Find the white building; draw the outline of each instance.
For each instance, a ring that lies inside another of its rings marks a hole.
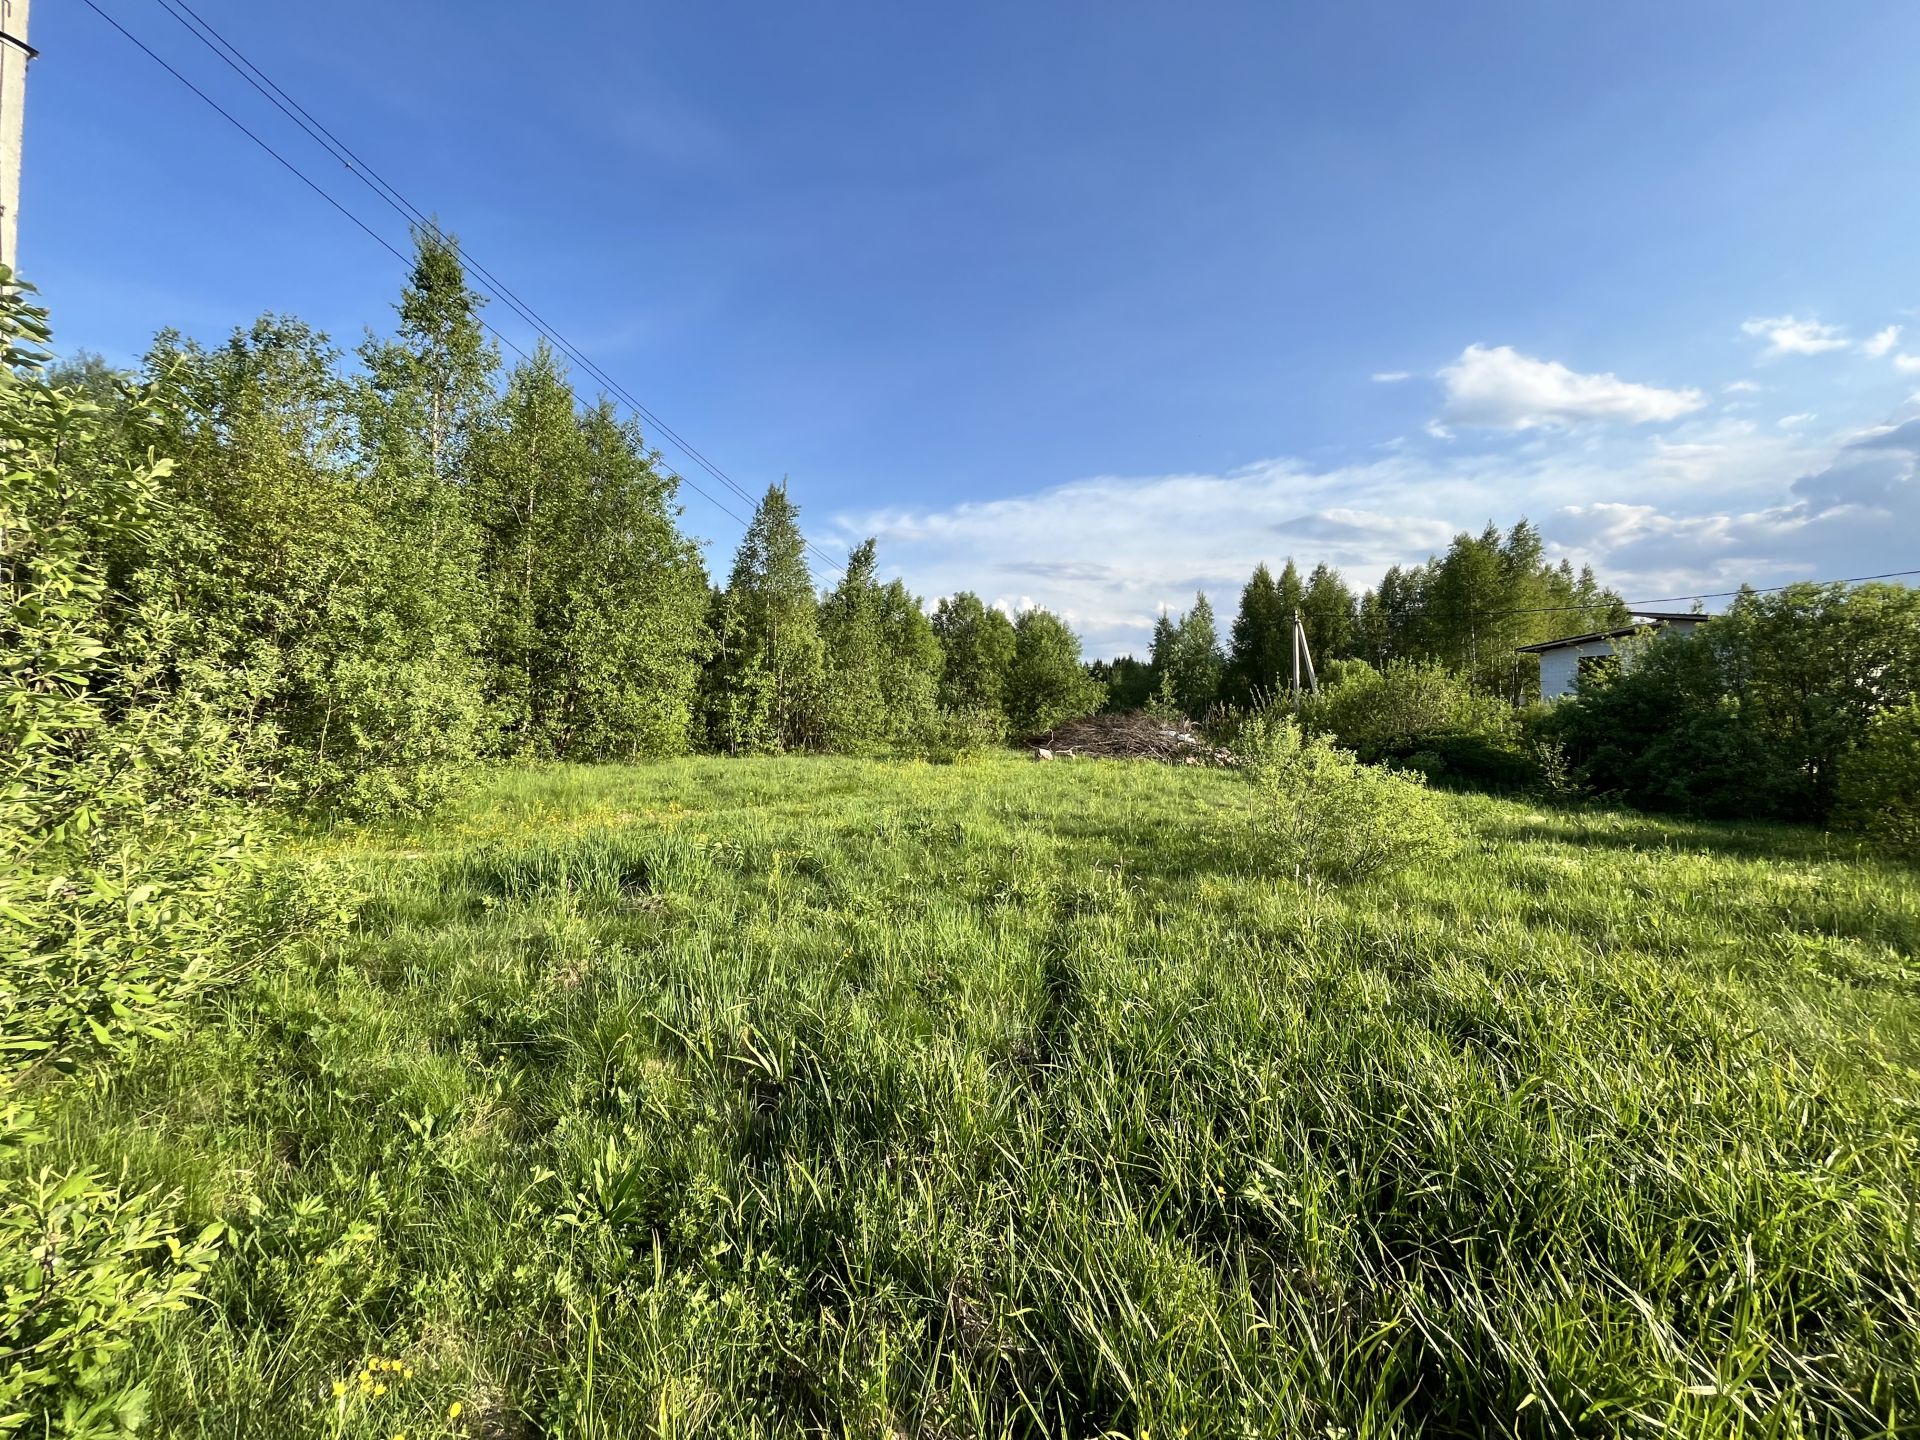
[[[1709,617],[1698,613],[1634,612],[1626,626],[1520,647],[1520,652],[1539,655],[1541,697],[1552,700],[1576,693],[1581,678],[1599,668],[1626,663],[1616,643],[1628,637],[1660,629],[1670,629],[1689,634]]]

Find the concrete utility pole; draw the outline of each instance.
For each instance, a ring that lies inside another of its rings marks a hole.
[[[1292,685],[1291,692],[1293,702],[1297,709],[1301,694],[1301,673],[1304,660],[1308,688],[1317,694],[1318,688],[1317,678],[1300,610],[1295,609],[1293,613]]]
[[[29,0],[0,0],[0,263],[17,270],[19,264],[17,235],[23,143],[24,101],[28,62],[38,53],[27,43]]]

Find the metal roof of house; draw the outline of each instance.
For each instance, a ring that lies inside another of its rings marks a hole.
[[[1516,648],[1516,653],[1536,653],[1603,640],[1607,640],[1629,636],[1649,627],[1664,626],[1679,622],[1701,622],[1711,617],[1695,612],[1669,612],[1635,611],[1632,615],[1632,623],[1624,626],[1557,639]]]

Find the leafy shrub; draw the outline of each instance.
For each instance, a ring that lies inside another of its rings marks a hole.
[[[1631,664],[1590,677],[1577,696],[1555,704],[1541,725],[1540,739],[1558,744],[1584,789],[1644,809],[1717,817],[1789,818],[1806,813],[1803,789],[1780,750],[1772,746],[1728,687],[1721,656],[1710,641],[1669,631],[1631,649]]]
[[[1534,758],[1524,743],[1515,710],[1505,700],[1475,691],[1467,680],[1439,663],[1395,660],[1379,671],[1362,661],[1342,661],[1331,664],[1321,690],[1302,696],[1297,714],[1304,729],[1329,736],[1367,762],[1397,762],[1419,770],[1430,780],[1506,789],[1524,788],[1538,779]]]
[[[1669,631],[1627,646],[1619,670],[1584,682],[1577,696],[1556,705],[1549,728],[1589,789],[1646,809],[1678,811],[1710,817],[1823,821],[1835,812],[1841,779],[1882,711],[1910,705],[1920,693],[1920,591],[1884,583],[1855,586],[1800,584],[1771,595],[1742,594],[1727,614],[1709,620],[1690,636]]]
[[[45,316],[0,268],[0,460],[7,472],[0,505],[0,1146],[0,1433],[88,1437],[127,1434],[140,1420],[145,1390],[121,1373],[133,1331],[189,1302],[215,1251],[212,1231],[183,1243],[158,1195],[123,1192],[94,1171],[60,1174],[28,1163],[45,1136],[35,1129],[29,1084],[116,1058],[178,1026],[193,995],[293,929],[337,923],[352,903],[331,874],[283,868],[265,886],[232,814],[207,797],[246,789],[244,752],[200,693],[178,682],[197,662],[173,647],[174,628],[129,597],[123,562],[164,512],[164,459],[77,468],[73,457],[92,453],[105,420],[86,393],[49,383],[44,373]],[[177,683],[167,691],[153,677],[170,669]]]
[[[1105,686],[1088,675],[1081,662],[1079,640],[1060,618],[1042,608],[1023,611],[1015,625],[1015,646],[1004,694],[1005,709],[1015,735],[1036,735],[1064,722],[1095,713],[1105,700]]]
[[[1695,636],[1713,651],[1725,697],[1768,751],[1785,786],[1785,801],[1791,818],[1826,819],[1836,806],[1838,782],[1848,756],[1865,744],[1870,726],[1882,711],[1920,702],[1920,589],[1882,582],[1856,585],[1800,583],[1771,594],[1742,594],[1724,615],[1707,622]]]
[[[924,757],[933,763],[954,764],[981,757],[1002,745],[1006,737],[1006,717],[996,708],[943,708],[935,711],[923,724],[920,748]]]
[[[1864,742],[1843,760],[1838,785],[1839,802],[1835,816],[1838,822],[1864,832],[1876,846],[1892,854],[1920,861],[1920,706],[1919,702],[1882,712],[1870,723]]]
[[[0,999],[0,1075],[22,1077],[39,1066],[62,1072],[130,1051],[143,1040],[162,1037],[177,1025],[188,998],[237,963],[232,939],[244,906],[245,865],[231,838],[218,830],[178,828],[164,838],[151,828],[111,846],[96,846],[70,867],[22,867],[0,878],[0,973],[7,981]]]
[[[76,1440],[121,1436],[136,1430],[145,1412],[146,1386],[124,1375],[124,1358],[135,1331],[198,1298],[197,1286],[215,1259],[219,1225],[183,1242],[166,1208],[169,1200],[152,1192],[125,1194],[92,1170],[61,1176],[43,1170],[9,1186],[8,1202],[0,1208],[0,1369],[0,1434],[51,1435]],[[17,1110],[7,1120],[20,1124]]]
[[[158,486],[169,464],[151,459],[75,479],[66,457],[89,450],[103,422],[95,402],[44,379],[45,314],[16,290],[0,289],[0,332],[8,368],[0,371],[0,447],[8,473],[0,522],[0,964],[0,1082],[11,1083],[40,1066],[67,1070],[98,1054],[118,1052],[168,1028],[185,994],[226,961],[242,888],[236,831],[179,793],[204,787],[203,756],[223,751],[197,711],[155,701],[142,687],[143,669],[112,642],[130,631],[130,601],[111,579],[112,559],[130,549],[163,504]]]
[[[1238,739],[1243,773],[1256,791],[1256,831],[1276,862],[1302,875],[1355,881],[1449,851],[1454,842],[1450,827],[1438,799],[1417,778],[1368,764],[1334,745],[1327,735],[1305,733],[1290,719],[1272,710],[1242,725]]]
[[[1567,755],[1565,745],[1549,734],[1540,734],[1541,724],[1528,724],[1529,739],[1527,743],[1536,777],[1536,791],[1549,800],[1570,801],[1579,797],[1581,788]]]

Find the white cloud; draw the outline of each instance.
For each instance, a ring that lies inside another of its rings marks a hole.
[[[1693,389],[1666,389],[1624,381],[1610,373],[1582,374],[1558,362],[1523,355],[1509,346],[1487,347],[1475,343],[1438,373],[1447,393],[1442,420],[1460,424],[1515,430],[1611,419],[1639,423],[1673,420],[1704,405],[1702,393]]]
[[[1585,528],[1591,556],[1609,581],[1643,594],[1681,593],[1688,589],[1718,590],[1795,578],[1824,578],[1904,569],[1912,563],[1903,538],[1920,528],[1920,419],[1880,430],[1827,452],[1826,458],[1791,483],[1784,494],[1758,498],[1748,507],[1701,514],[1675,513],[1654,505],[1585,507],[1607,515],[1566,512],[1542,522],[1550,538],[1570,525]]]
[[[815,538],[829,545],[877,536],[886,565],[928,596],[972,590],[1011,615],[1038,603],[1062,614],[1081,634],[1090,657],[1143,651],[1156,615],[1186,609],[1204,589],[1227,624],[1254,564],[1329,562],[1357,589],[1375,584],[1388,566],[1419,563],[1463,531],[1528,515],[1541,526],[1551,557],[1593,566],[1604,582],[1637,599],[1905,568],[1920,521],[1920,412],[1849,390],[1821,391],[1825,421],[1809,411],[1758,421],[1728,412],[1775,386],[1734,381],[1730,400],[1707,411],[1702,392],[1632,383],[1477,344],[1439,372],[1445,402],[1426,432],[1352,452],[1339,463],[1278,458],[1219,473],[1096,476],[1029,492],[942,506],[841,512]],[[1920,356],[1887,350],[1894,367],[1920,375]]]
[[[1767,339],[1768,346],[1761,358],[1772,358],[1788,355],[1814,355],[1846,347],[1849,342],[1839,327],[1789,316],[1748,319],[1741,327],[1746,334]]]
[[[1449,542],[1455,528],[1445,516],[1455,509],[1485,523],[1484,502],[1468,499],[1448,480],[1428,478],[1427,461],[1398,455],[1322,472],[1289,460],[1267,461],[1229,473],[1094,477],[1039,491],[933,509],[896,509],[837,515],[832,534],[813,537],[828,548],[853,537],[876,536],[889,569],[897,565],[917,593],[940,595],[969,589],[1013,612],[1035,602],[1057,611],[1082,634],[1089,656],[1141,651],[1161,607],[1184,611],[1201,588],[1231,617],[1242,586],[1257,563],[1279,564],[1292,553],[1306,566],[1324,559],[1357,581],[1372,582],[1390,564],[1416,561]]]
[[[1900,324],[1890,324],[1861,344],[1860,350],[1869,357],[1877,358],[1887,355],[1899,341],[1903,328]]]
[[[1454,533],[1529,515],[1542,527],[1553,557],[1593,564],[1603,580],[1638,598],[1890,569],[1920,522],[1920,481],[1900,485],[1836,464],[1836,457],[1867,454],[1807,433],[1720,415],[1701,415],[1659,432],[1535,430],[1526,445],[1474,443],[1468,431],[1448,447],[1424,443],[1328,466],[1281,458],[1223,473],[1095,477],[1041,490],[949,506],[842,513],[816,539],[829,546],[875,534],[886,566],[904,574],[916,592],[938,596],[968,588],[1011,611],[1035,602],[1063,614],[1083,637],[1088,655],[1141,654],[1159,609],[1186,610],[1196,589],[1205,589],[1226,624],[1255,563],[1332,563],[1356,588],[1375,584],[1388,565],[1417,563],[1446,546]],[[1899,465],[1881,455],[1872,462],[1898,477]],[[1861,440],[1888,447],[1878,431]]]
[[[1371,380],[1376,383],[1396,383],[1405,381],[1412,378],[1411,372],[1402,370],[1376,372],[1371,375]]]

